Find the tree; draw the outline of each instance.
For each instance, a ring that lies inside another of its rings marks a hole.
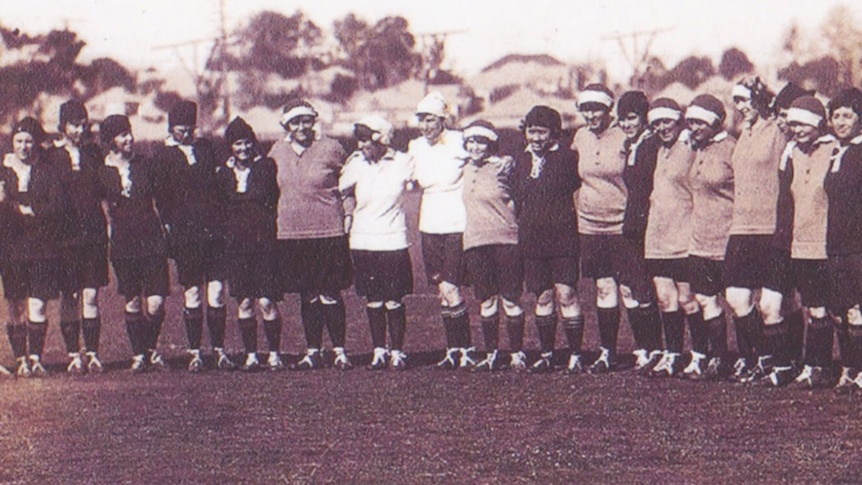
[[[856,85],[862,77],[860,70],[862,58],[862,30],[857,28],[853,11],[843,5],[837,5],[829,11],[821,27],[822,36],[828,43],[832,57],[837,61],[840,67],[839,74],[839,81],[846,85]]]
[[[415,37],[410,33],[408,22],[402,17],[385,17],[372,26],[352,14],[348,14],[343,20],[334,23],[335,36],[341,47],[340,51],[341,63],[355,73],[360,85],[364,88],[374,90],[393,85],[415,76],[421,66],[421,56],[415,50]]]
[[[825,56],[818,59],[801,64],[794,62],[790,65],[778,71],[778,78],[793,82],[808,89],[813,89],[828,96],[832,96],[841,83],[839,79],[841,68],[839,62],[829,56]]]
[[[754,66],[744,52],[734,47],[724,51],[718,69],[719,74],[728,80],[733,80],[743,74],[747,74],[753,72]]]
[[[701,57],[691,56],[683,60],[667,73],[664,81],[665,85],[675,82],[679,82],[685,85],[691,89],[695,88],[705,80],[715,75],[715,69],[711,60],[707,57]]]
[[[310,67],[320,67],[318,48],[322,45],[323,37],[322,31],[299,11],[289,17],[270,11],[263,11],[254,16],[247,25],[237,30],[233,37],[238,40],[229,57],[224,60],[230,69],[246,71],[252,70],[264,73],[276,73],[285,78],[296,78],[306,73]]]

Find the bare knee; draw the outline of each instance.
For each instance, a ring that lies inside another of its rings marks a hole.
[[[488,299],[481,302],[480,307],[480,313],[482,317],[492,317],[498,313],[498,304],[497,297],[493,296]]]
[[[263,319],[267,321],[274,321],[279,317],[279,313],[278,306],[275,302],[268,298],[263,297],[258,299],[258,305],[260,309],[261,313]]]
[[[253,302],[251,298],[244,298],[238,303],[237,310],[237,315],[239,319],[246,319],[254,317],[254,313]]]
[[[703,319],[708,320],[719,316],[722,314],[722,310],[718,300],[718,295],[714,295],[708,296],[709,295],[696,294],[695,297],[700,307],[703,314]]]
[[[126,301],[125,308],[126,313],[141,313],[142,309],[141,298],[140,296],[134,296]]]
[[[201,304],[201,294],[199,286],[189,286],[184,292],[184,304],[186,308],[192,309],[196,308],[200,308]]]
[[[747,288],[733,287],[728,287],[725,292],[725,297],[728,304],[736,317],[743,317],[751,313],[754,307],[753,296],[753,291]]]
[[[535,314],[538,316],[544,316],[551,315],[554,310],[554,289],[548,289],[539,294],[537,298],[536,305]]]
[[[600,278],[596,280],[596,296],[597,306],[601,308],[613,308],[618,306],[618,289],[616,281],[612,278]]]
[[[505,315],[512,317],[518,316],[523,314],[523,310],[518,301],[511,301],[503,297],[499,297],[502,302]]]
[[[770,289],[764,288],[761,293],[759,301],[759,308],[761,313],[762,319],[765,324],[775,324],[782,321],[782,317],[781,313],[783,305],[783,295],[780,293]]]
[[[215,308],[222,308],[225,304],[225,296],[224,285],[222,281],[214,280],[207,283],[207,300],[208,306]]]
[[[438,286],[441,303],[445,306],[453,307],[461,304],[463,300],[458,286],[446,281],[442,281]]]
[[[157,295],[151,295],[146,298],[147,308],[147,313],[150,315],[157,315],[162,313],[164,300],[163,296]]]
[[[668,313],[678,311],[680,307],[679,294],[677,287],[673,279],[661,277],[655,277],[654,281],[656,292],[657,301],[661,312]]]
[[[561,316],[565,318],[571,318],[582,314],[577,292],[575,288],[564,284],[557,284],[555,287],[555,291],[557,302],[559,303]]]
[[[94,288],[84,288],[81,293],[81,307],[82,317],[85,319],[91,319],[99,317],[98,304],[98,289]]]
[[[47,320],[46,309],[46,305],[44,300],[31,297],[27,299],[28,315],[29,321],[36,323],[43,323]]]
[[[623,302],[624,307],[628,309],[633,309],[641,306],[641,302],[635,298],[632,291],[630,287],[626,285],[619,285],[619,290],[620,296]]]

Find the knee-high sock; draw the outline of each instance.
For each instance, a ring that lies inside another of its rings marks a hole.
[[[847,335],[848,343],[848,349],[847,366],[857,369],[862,369],[862,325],[848,325]],[[842,360],[845,358],[842,355]]]
[[[447,307],[441,307],[441,318],[443,323],[447,349],[450,349],[459,347],[458,342],[458,338],[456,326],[457,325],[452,316],[451,308]]]
[[[462,348],[468,348],[472,346],[472,342],[470,324],[469,314],[466,307],[466,304],[463,302],[450,309],[456,340],[456,346]]]
[[[724,357],[727,353],[727,337],[726,322],[724,314],[722,313],[717,316],[706,321],[705,324],[707,330],[711,353],[712,357]]]
[[[678,310],[673,312],[666,312],[661,314],[661,319],[664,332],[665,345],[665,349],[673,353],[682,353],[683,347],[685,329],[684,320],[684,314]]]
[[[849,336],[849,325],[844,319],[834,324],[834,333],[836,334],[839,346],[839,353],[842,366],[850,367],[849,361],[853,359],[849,356],[852,352],[850,348],[851,344]]]
[[[135,313],[125,312],[125,318],[126,328],[133,354],[136,355],[140,355],[145,353],[147,348],[144,327],[144,319],[142,313]]]
[[[41,356],[44,346],[47,329],[47,322],[33,322],[31,321],[27,323],[29,347],[29,355],[34,355]]]
[[[23,324],[7,323],[7,333],[12,350],[15,357],[18,358],[26,356],[27,350],[27,326]]]
[[[764,325],[763,333],[764,335],[764,350],[767,354],[772,356],[773,366],[782,367],[790,366],[794,356],[794,350],[792,347],[792,336],[791,336],[788,322],[785,320],[776,324]]]
[[[789,337],[790,337],[789,343],[791,351],[791,356],[792,360],[799,362],[803,360],[805,321],[802,309],[796,309],[788,314],[784,319],[788,324]]]
[[[557,315],[553,312],[551,315],[543,316],[535,316],[535,322],[539,336],[540,346],[542,353],[553,352],[555,345],[557,322]]]
[[[481,317],[481,324],[483,333],[485,352],[492,352],[498,350],[499,342],[499,326],[500,328],[499,314],[495,313],[494,315],[485,317],[486,316]]]
[[[693,351],[706,355],[708,351],[709,341],[709,334],[706,325],[704,321],[702,312],[698,311],[698,312],[686,315],[691,339],[691,346]]]
[[[213,348],[224,348],[226,328],[226,307],[214,307],[208,306],[206,312],[207,323],[210,335],[210,341]]]
[[[628,315],[637,348],[644,349],[651,351],[659,350],[661,346],[662,325],[657,307],[654,305],[649,305],[628,310]]]
[[[733,318],[738,352],[740,356],[750,363],[756,360],[757,354],[757,337],[761,330],[762,323],[759,312],[754,308],[749,314],[742,317],[734,316]]]
[[[77,320],[73,321],[60,322],[61,332],[67,352],[72,353],[80,351],[80,340],[81,322]]]
[[[307,346],[308,348],[319,349],[322,347],[323,333],[324,324],[322,320],[320,307],[323,306],[317,301],[312,301],[302,297],[301,304],[301,315]]]
[[[199,350],[201,346],[203,327],[203,312],[201,308],[191,308],[185,307],[183,313],[189,347],[192,350]]]
[[[573,317],[561,317],[561,323],[568,343],[569,351],[573,354],[580,354],[582,349],[582,344],[584,328],[584,318],[581,314]]]
[[[523,347],[525,324],[525,316],[523,313],[517,316],[506,316],[505,318],[509,341],[509,350],[511,353],[522,351]]]
[[[282,327],[282,321],[280,317],[273,320],[264,320],[263,322],[265,335],[267,340],[268,348],[270,352],[279,352],[280,350]],[[321,334],[318,341],[318,347],[313,348],[319,348],[322,338]]]
[[[101,321],[100,317],[90,319],[86,318],[82,320],[82,329],[84,344],[87,351],[94,352],[98,352],[99,348],[100,339]]]
[[[346,311],[344,303],[339,296],[334,304],[321,304],[320,309],[321,315],[326,326],[333,347],[337,348],[341,348],[345,347],[346,339]]]
[[[165,316],[164,310],[160,310],[158,313],[151,315],[147,315],[145,323],[145,341],[147,350],[154,351],[157,347],[158,338],[159,338]]]
[[[255,317],[248,318],[238,318],[238,324],[243,344],[244,349],[246,353],[255,353],[257,350],[257,321]]]
[[[831,367],[832,361],[833,327],[828,318],[811,318],[806,343],[806,355],[805,360],[809,365],[827,368]]]
[[[612,354],[616,354],[618,331],[619,331],[620,317],[619,307],[611,308],[598,308],[597,311],[601,347],[609,350]]]
[[[384,348],[386,345],[386,309],[382,306],[380,307],[366,307],[366,313],[368,320],[370,329],[372,344],[373,348]]]
[[[386,309],[386,318],[389,330],[390,343],[392,350],[403,350],[406,332],[406,308],[402,305],[393,309]]]

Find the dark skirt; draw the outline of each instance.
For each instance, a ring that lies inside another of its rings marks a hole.
[[[412,266],[408,249],[389,251],[378,251],[356,250],[351,251],[355,270],[355,287],[358,294],[365,297],[370,301],[400,301],[404,296],[413,292],[413,277]]]
[[[350,287],[352,280],[352,267],[347,236],[327,238],[279,240],[276,244],[276,266],[281,293],[320,293],[337,292]]]

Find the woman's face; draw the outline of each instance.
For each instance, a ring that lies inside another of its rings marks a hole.
[[[735,96],[733,99],[735,108],[745,122],[752,123],[756,121],[759,115],[756,109],[752,105],[751,99],[740,96]]]
[[[860,117],[850,107],[839,107],[833,111],[830,119],[833,130],[837,138],[843,141],[847,141],[857,136],[860,132]]]
[[[608,109],[603,107],[599,107],[600,105],[589,104],[582,109],[581,113],[585,120],[588,129],[595,132],[603,130],[609,123],[610,117]]]
[[[81,120],[66,122],[63,127],[63,135],[76,146],[80,145],[89,120],[83,119]]]
[[[249,139],[239,139],[231,144],[231,149],[234,157],[239,161],[245,163],[251,161],[255,154],[255,146],[253,141]]]
[[[702,143],[708,141],[716,135],[718,131],[714,126],[698,119],[691,119],[687,120],[692,139],[697,143]]]
[[[644,117],[636,113],[632,112],[624,115],[619,119],[619,125],[628,140],[636,139],[643,132],[646,127],[646,123]]]
[[[300,115],[302,116],[297,116],[288,121],[285,127],[286,130],[290,135],[293,141],[305,146],[310,146],[314,139],[314,134],[313,127],[315,123],[315,117],[310,115]]]
[[[112,151],[126,155],[130,155],[133,153],[134,143],[134,137],[131,131],[124,131],[113,138],[112,143]]]
[[[776,119],[777,124],[780,130],[785,134],[790,133],[790,128],[787,119],[788,113],[788,109],[783,108],[778,110],[778,113]]]
[[[441,117],[431,114],[422,114],[418,116],[418,122],[420,131],[427,140],[434,143],[442,133],[445,127]]]
[[[35,145],[35,140],[31,134],[26,132],[18,132],[13,137],[13,151],[17,158],[22,161],[28,161],[33,153]]]
[[[374,162],[379,161],[386,153],[389,148],[385,145],[370,139],[366,139],[362,140],[357,140],[357,146],[367,161]]]
[[[682,124],[679,120],[667,119],[658,119],[653,124],[653,131],[659,138],[664,145],[671,145],[676,142],[683,128]]]
[[[170,133],[172,137],[176,142],[184,145],[188,145],[192,143],[194,134],[195,128],[194,126],[186,125],[175,125],[170,128]]]
[[[538,126],[528,126],[525,131],[525,135],[528,146],[533,153],[542,154],[551,147],[551,129],[546,127]]]
[[[471,160],[478,162],[486,159],[490,154],[490,142],[485,137],[473,136],[465,140],[465,148]]]
[[[819,129],[814,126],[797,122],[790,122],[789,125],[791,131],[796,142],[803,145],[809,144],[815,141],[819,136]]]

